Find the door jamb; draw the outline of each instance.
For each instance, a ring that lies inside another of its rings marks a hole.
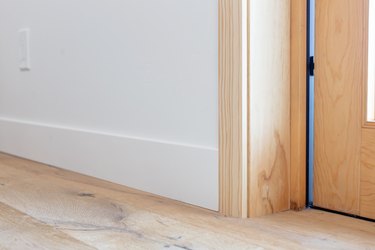
[[[248,164],[247,160],[248,148],[247,136],[248,130],[247,118],[249,114],[246,107],[248,103],[248,77],[247,72],[248,58],[243,58],[247,56],[249,30],[247,17],[248,9],[248,0],[218,0],[219,8],[219,212],[225,216],[242,217],[248,217],[247,203],[248,199],[247,193],[248,181]],[[300,210],[306,207],[306,160],[307,102],[306,75],[307,71],[306,55],[307,47],[307,1],[291,0],[291,86],[291,132],[290,207],[294,210]]]

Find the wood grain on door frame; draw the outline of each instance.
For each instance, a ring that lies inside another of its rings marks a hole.
[[[276,37],[286,49],[276,48],[277,53],[268,57],[274,65],[274,69],[279,72],[280,68],[276,68],[277,63],[292,63],[291,67],[279,66],[288,69],[291,79],[283,76],[283,83],[277,84],[277,88],[288,89],[290,80],[290,92],[285,96],[290,99],[284,101],[291,106],[285,114],[286,122],[280,122],[284,113],[279,114],[277,106],[271,104],[267,113],[258,112],[258,118],[265,122],[272,122],[262,132],[270,134],[269,140],[260,145],[250,145],[251,134],[256,135],[259,131],[252,130],[249,125],[251,121],[250,116],[250,68],[246,68],[250,65],[250,0],[218,0],[219,6],[219,148],[219,182],[220,212],[226,216],[243,217],[253,217],[280,211],[291,208],[298,209],[305,207],[306,193],[306,21],[306,1],[292,0],[285,2],[282,6],[285,13],[280,16],[286,18],[283,23],[286,33]],[[268,166],[275,154],[279,155],[279,145],[286,155],[282,164],[287,169],[277,170],[280,175],[273,176],[273,181],[268,179],[269,171],[273,171],[273,167]],[[262,88],[263,84],[271,84],[270,79],[262,77],[252,84],[258,84],[261,96],[270,88]],[[278,146],[274,148],[274,133],[277,129],[281,135]],[[278,27],[279,21],[273,22],[267,28]],[[264,194],[265,189],[272,196],[265,199]],[[280,190],[280,180],[285,183],[283,190]],[[273,154],[264,160],[260,155]],[[290,38],[284,38],[289,32],[293,34]],[[287,59],[275,57],[277,55],[287,56]],[[250,208],[253,203],[257,203],[256,207]],[[266,178],[263,182],[258,179],[262,177]],[[285,3],[290,5],[290,9],[285,7]],[[277,46],[277,41],[271,41]],[[266,204],[271,204],[272,210]],[[277,118],[272,119],[273,113]]]
[[[291,2],[291,180],[291,195],[290,200],[291,209],[298,210],[305,208],[306,204],[306,168],[306,146],[307,140],[306,135],[307,123],[307,91],[306,87],[307,65],[307,1],[293,0]]]
[[[247,101],[248,97],[247,90],[247,60],[246,56],[247,44],[247,27],[246,23],[247,15],[247,0],[218,0],[219,6],[219,134],[219,211],[226,216],[241,217],[247,217],[247,112]]]
[[[266,1],[250,0],[249,25],[250,38],[249,57],[249,108],[250,113],[249,120],[249,175],[248,204],[250,217],[262,216],[290,209],[290,103],[290,40],[291,0],[270,0]]]

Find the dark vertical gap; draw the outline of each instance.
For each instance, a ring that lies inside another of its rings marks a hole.
[[[313,134],[314,126],[314,66],[314,60],[310,60],[310,58],[314,57],[314,50],[315,42],[314,44],[315,34],[315,0],[307,0],[307,29],[306,40],[307,44],[306,59],[307,75],[306,73],[307,102],[306,106],[307,110],[307,127],[306,134],[307,138],[306,157],[306,185],[307,183],[306,190],[306,203],[308,207],[313,206],[313,172],[314,142],[314,138]]]
[[[306,37],[306,91],[306,98],[307,101],[306,106],[306,138],[306,204],[308,208],[309,207],[313,204],[310,204],[311,197],[310,196],[310,175],[309,171],[310,167],[309,161],[310,155],[310,138],[309,134],[310,128],[310,92],[309,88],[310,84],[309,65],[310,49],[310,0],[307,0],[307,13],[306,18],[307,16],[306,24],[307,22],[306,28],[307,26]]]

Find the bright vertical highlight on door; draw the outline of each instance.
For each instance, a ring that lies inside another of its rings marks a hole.
[[[367,104],[367,120],[375,123],[375,0],[369,0],[369,14],[368,47],[368,71]]]

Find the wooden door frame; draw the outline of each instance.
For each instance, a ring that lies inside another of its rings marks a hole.
[[[290,197],[291,201],[291,209],[296,210],[300,210],[306,207],[307,164],[307,83],[307,9],[307,0],[292,0],[291,3],[291,179],[291,192]]]
[[[223,215],[237,217],[247,217],[247,143],[247,107],[248,103],[247,58],[247,36],[242,35],[247,33],[247,0],[218,0],[219,12],[219,122],[219,210]]]
[[[249,114],[247,108],[249,103],[248,58],[244,58],[248,51],[249,28],[248,24],[249,0],[218,0],[219,10],[219,143],[219,212],[226,216],[241,217],[248,217],[248,197],[247,190],[249,185],[248,180],[248,134],[249,128],[247,122]],[[306,64],[307,0],[291,0],[291,47],[290,51],[291,65],[291,119],[290,184],[290,209],[300,210],[306,207],[306,125],[307,115],[306,74],[307,69]]]

